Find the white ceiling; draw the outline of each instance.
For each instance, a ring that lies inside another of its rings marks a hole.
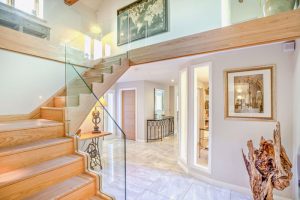
[[[179,76],[179,72],[183,65],[189,61],[195,58],[195,56],[190,56],[192,57],[187,57],[170,60],[162,61],[158,62],[139,65],[131,67],[118,81],[119,82],[139,81],[142,80],[150,81],[160,83],[168,84],[170,85],[178,83]],[[206,76],[205,75],[201,78],[200,76],[201,80]],[[174,79],[174,82],[170,81]]]
[[[89,8],[96,11],[98,10],[100,6],[103,1],[104,0],[80,0],[80,2]]]

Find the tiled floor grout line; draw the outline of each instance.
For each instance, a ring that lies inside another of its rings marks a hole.
[[[191,188],[194,183],[191,183],[191,185],[189,187],[186,191],[184,195],[183,196],[183,200]]]

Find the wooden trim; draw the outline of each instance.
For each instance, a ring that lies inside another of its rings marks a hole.
[[[64,47],[46,40],[39,38],[26,34],[1,26],[0,27],[0,48],[3,49],[24,54],[33,56],[50,60],[64,63],[65,61],[65,51]]]
[[[196,34],[148,46],[131,50],[128,53],[130,65],[135,65],[171,59],[199,54],[203,54],[238,48],[258,45],[276,42],[292,40],[300,37],[300,8],[292,11],[286,12],[268,17],[261,18],[230,26]]]
[[[27,34],[8,28],[0,26],[0,49],[6,50],[31,56],[48,60],[65,64],[65,45],[63,45],[56,43]],[[76,57],[69,56],[69,60],[70,64],[71,64],[83,67],[89,67],[86,60],[76,58]]]

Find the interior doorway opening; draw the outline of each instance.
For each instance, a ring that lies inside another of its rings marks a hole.
[[[210,69],[210,65],[206,64],[204,65],[196,66],[194,69],[194,129],[194,164],[199,167],[206,169],[210,169],[210,153],[211,147],[210,143],[211,127],[211,95],[210,88],[211,90]]]

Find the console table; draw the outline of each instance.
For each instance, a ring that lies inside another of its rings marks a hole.
[[[98,166],[99,166],[102,171],[101,153],[100,155],[99,144],[99,138],[107,136],[112,134],[110,133],[101,131],[103,132],[99,133],[92,133],[94,132],[82,133],[78,138],[78,140],[83,140],[85,141],[91,139],[91,142],[90,142],[85,150],[89,155],[90,157],[90,166],[93,171],[97,165]]]
[[[174,134],[174,117],[172,116],[165,116],[167,117],[163,117],[152,119],[147,120],[147,142],[154,140],[162,140],[163,138],[168,136]]]

